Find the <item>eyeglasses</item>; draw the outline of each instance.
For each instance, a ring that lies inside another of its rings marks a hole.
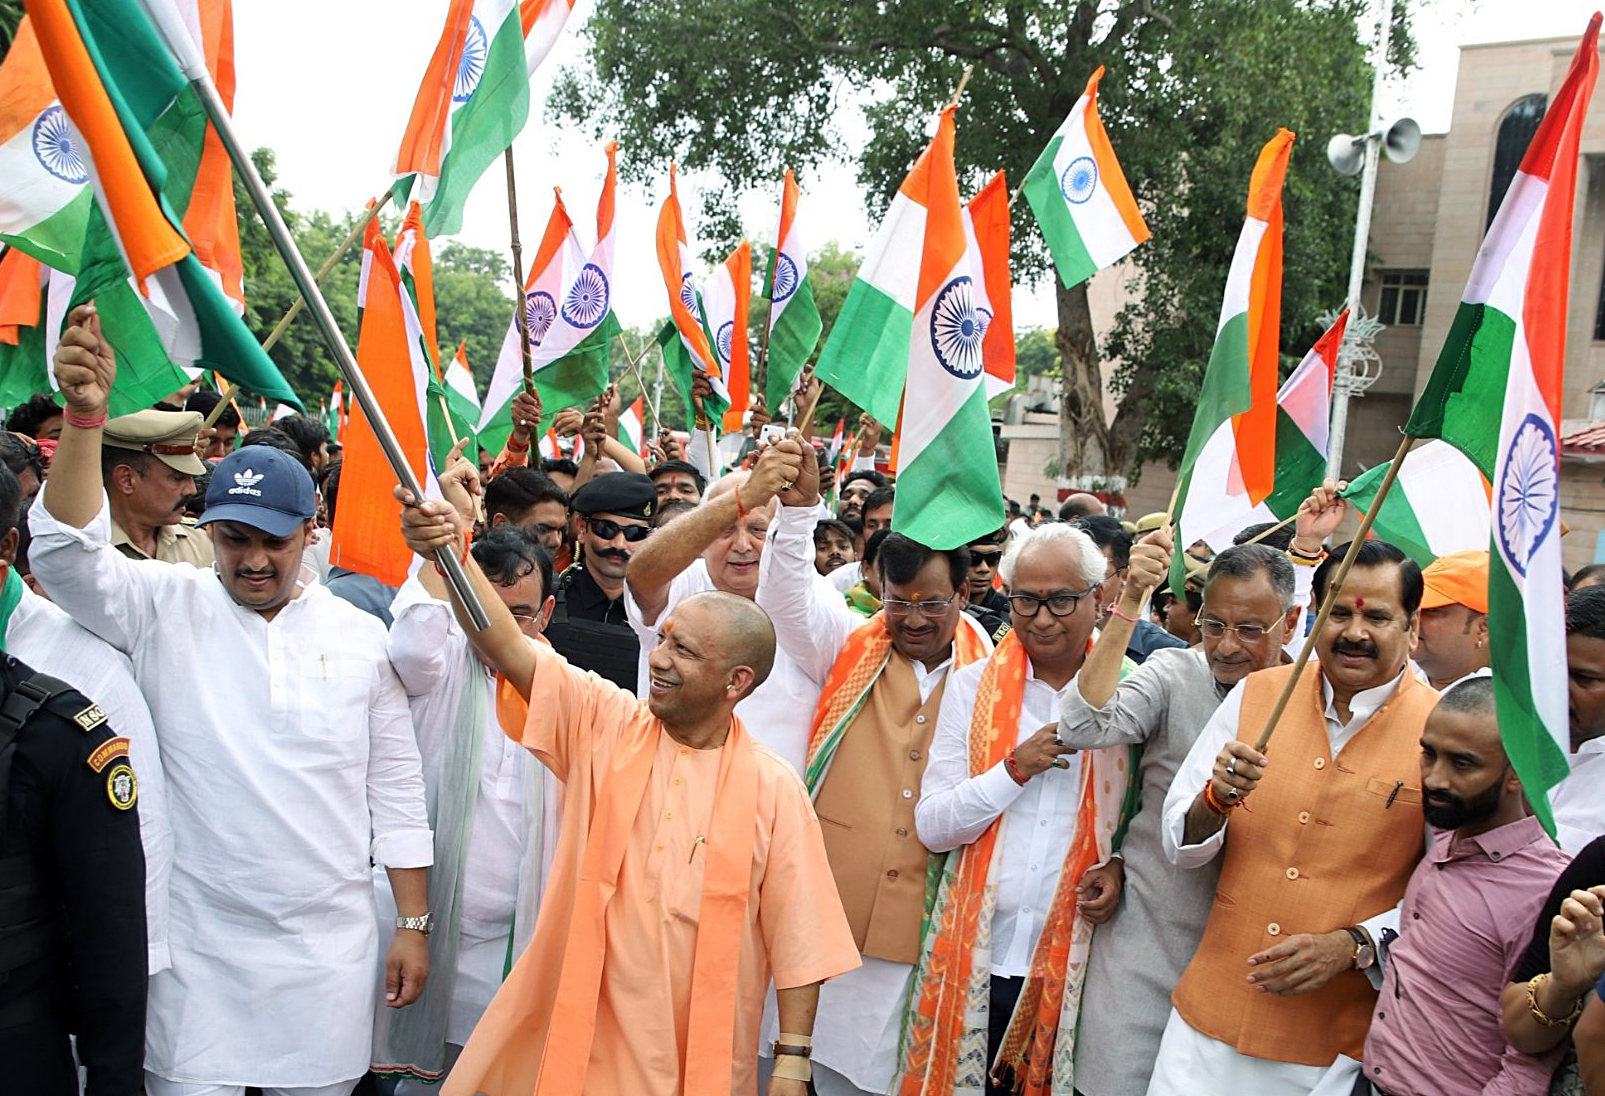
[[[535,623],[540,619],[537,615],[518,613],[512,613],[513,620],[522,628]]]
[[[1249,624],[1230,626],[1221,621],[1199,615],[1193,622],[1204,636],[1217,639],[1222,637],[1228,632],[1234,632],[1239,642],[1251,644],[1263,639],[1270,629],[1264,626]]]
[[[622,525],[611,520],[598,518],[587,518],[589,530],[592,534],[603,540],[612,540],[622,533],[628,542],[635,543],[645,539],[651,532],[651,525]]]
[[[883,599],[881,605],[888,615],[906,615],[918,613],[928,618],[938,617],[951,608],[959,598],[955,595],[945,600],[904,601],[892,599]]]
[[[1045,604],[1052,616],[1065,617],[1074,613],[1080,601],[1091,594],[1097,589],[1096,585],[1079,592],[1055,594],[1045,598],[1022,594],[1009,595],[1008,599],[1012,611],[1024,617],[1035,617]]]
[[[978,550],[972,547],[969,552],[972,565],[983,565],[991,567],[995,567],[1004,553],[1000,550],[991,551],[983,550]]]

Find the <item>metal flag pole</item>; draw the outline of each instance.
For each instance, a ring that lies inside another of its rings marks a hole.
[[[203,63],[182,66],[233,163],[313,319],[321,331],[335,363],[373,429],[380,446],[400,484],[421,502],[426,495],[371,389],[268,190],[232,126],[231,119]],[[436,554],[436,561],[477,631],[487,629],[491,622],[466,575],[462,562],[453,552],[443,549]],[[174,58],[184,64],[182,52]],[[175,43],[166,35],[171,50]]]

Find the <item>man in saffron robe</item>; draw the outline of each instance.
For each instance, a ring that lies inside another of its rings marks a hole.
[[[769,1096],[803,1096],[809,1075],[808,1054],[820,982],[858,966],[858,957],[829,868],[817,820],[796,772],[751,736],[733,710],[771,672],[775,647],[773,627],[751,601],[716,591],[688,597],[666,615],[651,657],[650,695],[644,702],[596,675],[576,670],[546,646],[529,644],[471,559],[466,567],[492,622],[483,632],[462,619],[471,640],[503,677],[498,703],[504,727],[564,782],[563,827],[533,939],[488,1009],[442,1088],[443,1096],[540,1096],[749,1093],[756,1089],[756,1052],[764,997],[772,977],[777,988],[782,1062],[768,1088]],[[442,547],[463,554],[460,521],[449,502],[429,502],[404,509],[402,530],[414,551],[429,556]]]

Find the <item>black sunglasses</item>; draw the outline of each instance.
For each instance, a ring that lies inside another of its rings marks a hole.
[[[612,540],[622,532],[628,542],[635,543],[644,540],[651,532],[650,525],[622,525],[611,520],[598,518],[587,518],[590,533],[604,540]]]

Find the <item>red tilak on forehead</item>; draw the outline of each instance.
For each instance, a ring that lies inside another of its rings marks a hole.
[[[1358,609],[1364,609],[1365,601],[1363,597],[1355,597],[1355,607]]]

